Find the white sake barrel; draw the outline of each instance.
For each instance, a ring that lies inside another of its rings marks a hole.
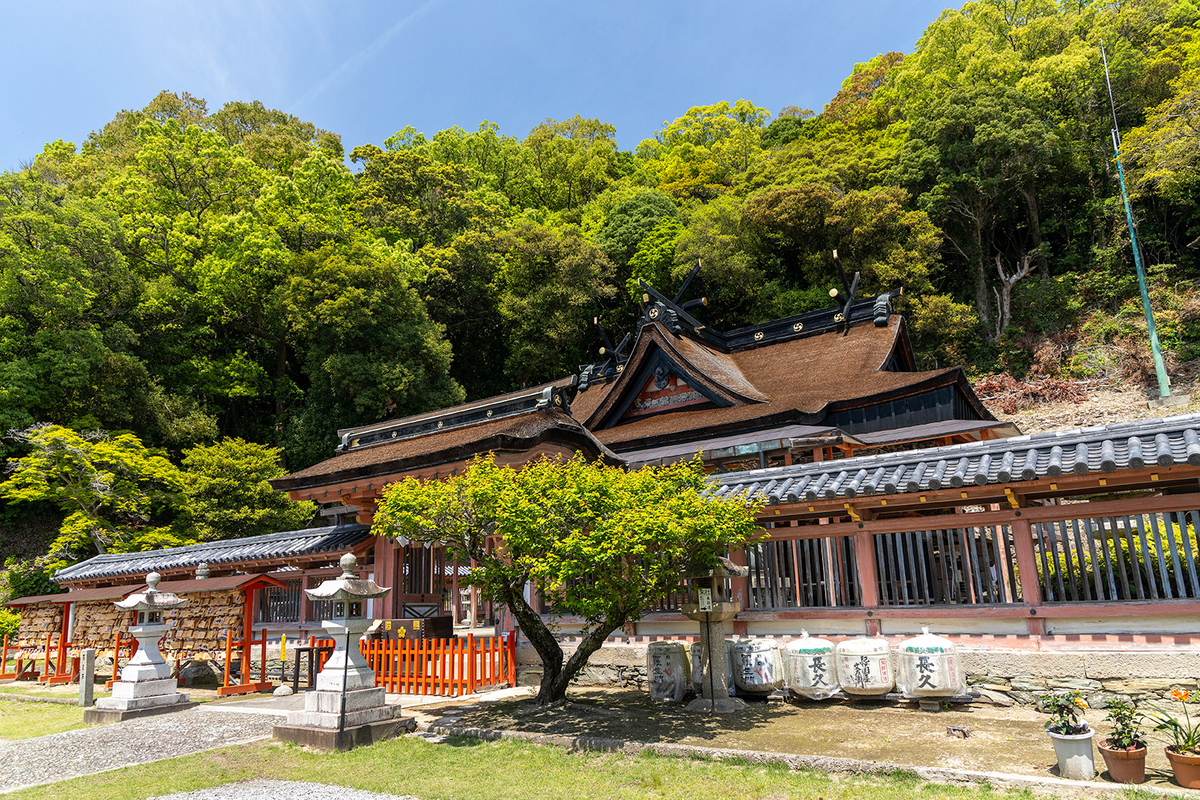
[[[882,695],[891,691],[894,685],[894,677],[890,662],[886,639],[860,637],[840,643],[836,649],[837,677],[842,690],[848,694],[858,696],[869,696]]]
[[[655,702],[677,702],[682,700],[690,688],[690,668],[687,650],[682,642],[651,642],[647,649],[647,669],[648,683],[651,699]]]
[[[690,650],[692,677],[692,682],[697,692],[703,693],[702,685],[704,661],[701,650],[700,642],[691,643]],[[732,696],[735,690],[735,686],[733,674],[733,656],[732,652],[733,642],[726,638],[724,642],[725,654],[725,682],[728,692]]]
[[[902,642],[898,649],[898,664],[897,687],[907,697],[942,697],[962,694],[964,676],[955,645],[947,639],[930,634],[928,627],[922,627],[921,635]]]
[[[810,637],[806,631],[802,631],[802,638],[791,642],[787,645],[785,659],[787,684],[793,692],[807,698],[817,700],[827,699],[837,693],[839,689],[836,674],[834,650],[833,643],[825,639]]]
[[[781,653],[778,642],[771,639],[754,639],[733,644],[734,664],[734,681],[738,690],[749,693],[767,694],[784,686],[784,672]]]

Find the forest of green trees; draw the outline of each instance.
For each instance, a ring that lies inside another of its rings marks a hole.
[[[693,107],[629,151],[617,148],[615,128],[598,119],[547,120],[521,137],[489,123],[426,134],[405,126],[404,108],[379,107],[401,130],[383,142],[345,149],[338,135],[250,100],[211,110],[201,98],[168,92],[103,124],[82,143],[52,142],[24,169],[0,178],[0,459],[31,452],[31,426],[57,424],[97,442],[123,432],[172,463],[234,439],[278,449],[287,470],[331,456],[337,428],[401,416],[561,377],[596,357],[595,317],[621,333],[634,322],[640,277],[669,293],[700,259],[692,296],[707,295],[706,322],[723,329],[828,305],[833,249],[863,278],[863,294],[903,285],[902,304],[922,366],[965,365],[971,374],[1140,377],[1148,362],[1128,235],[1116,180],[1101,43],[1107,52],[1130,185],[1162,337],[1173,367],[1200,356],[1200,3],[1195,0],[984,0],[943,12],[908,54],[886,53],[857,65],[822,111],[788,107],[773,114],[745,99]],[[11,491],[0,502],[0,547],[29,555],[20,538],[40,512],[56,533],[73,500]],[[195,540],[206,523],[181,501],[116,519],[112,526],[174,524],[172,541]],[[134,549],[161,540],[115,536]],[[76,537],[75,558],[89,555],[88,537]]]

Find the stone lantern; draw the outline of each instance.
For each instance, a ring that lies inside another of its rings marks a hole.
[[[741,604],[732,600],[725,590],[726,578],[747,576],[749,569],[734,564],[726,558],[719,558],[717,567],[700,571],[688,576],[697,593],[697,603],[681,604],[681,612],[689,618],[700,622],[700,650],[703,666],[700,697],[688,704],[687,710],[715,713],[731,713],[745,709],[745,703],[740,698],[730,697],[726,676],[727,670],[725,640],[725,622],[735,616],[741,609]]]
[[[96,701],[94,708],[85,710],[85,722],[107,722],[177,710],[197,705],[189,700],[189,694],[177,691],[177,682],[159,650],[158,641],[170,628],[162,622],[163,611],[182,607],[188,601],[169,592],[163,592],[156,589],[162,578],[155,571],[146,576],[147,589],[113,604],[120,609],[136,613],[136,624],[130,628],[130,632],[138,642],[137,651],[120,672],[120,680],[113,684],[111,697]]]
[[[358,560],[348,552],[339,562],[343,572],[338,578],[324,581],[320,586],[305,591],[310,600],[329,602],[332,608],[331,618],[321,623],[334,643],[334,650],[317,676],[315,690],[304,694],[304,711],[289,712],[286,724],[274,726],[274,738],[327,749],[347,750],[392,737],[401,726],[395,718],[400,708],[387,705],[384,687],[375,687],[374,673],[361,651],[359,644],[362,635],[374,621],[365,614],[367,600],[385,597],[391,589],[378,586],[374,581],[361,579],[354,572]]]

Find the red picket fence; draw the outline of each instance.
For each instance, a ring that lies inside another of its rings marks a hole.
[[[14,680],[25,677],[27,673],[32,675],[36,674],[36,657],[29,658],[6,634],[3,639],[2,651],[0,649],[0,680]],[[10,670],[9,666],[10,660],[15,660],[15,666]]]
[[[267,647],[267,631],[263,631],[259,640],[248,639],[234,640],[232,631],[226,630],[225,662],[223,684],[218,689],[218,696],[270,691],[274,684],[266,679]],[[260,647],[259,681],[255,682],[250,680],[250,668],[251,648],[256,645]],[[237,649],[241,649],[241,667],[239,676],[240,684],[232,683],[231,668]]]
[[[78,678],[79,666],[79,655],[69,656],[69,649],[75,647],[74,643],[68,642],[65,634],[61,632],[57,634],[51,633],[47,634],[45,643],[43,660],[44,670],[38,681],[50,684],[62,684],[76,682]]]
[[[446,639],[385,639],[360,641],[360,648],[374,672],[376,687],[383,687],[390,693],[448,696],[471,694],[481,688],[505,684],[516,686],[516,637],[511,633],[504,636],[452,638]],[[317,645],[333,646],[333,639],[315,640]]]

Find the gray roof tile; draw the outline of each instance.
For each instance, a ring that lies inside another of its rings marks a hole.
[[[213,565],[331,553],[343,552],[371,537],[370,527],[360,525],[346,525],[293,531],[142,552],[102,554],[58,571],[53,578],[58,583],[139,575],[155,571],[194,567],[202,563]]]
[[[932,448],[739,472],[712,476],[709,493],[719,496],[758,493],[769,504],[855,497],[861,495],[908,493],[954,487],[1025,481],[1068,474],[1110,473],[1120,469],[1140,470],[1148,466],[1168,467],[1181,462],[1200,467],[1200,413],[1148,420],[1142,420]]]

